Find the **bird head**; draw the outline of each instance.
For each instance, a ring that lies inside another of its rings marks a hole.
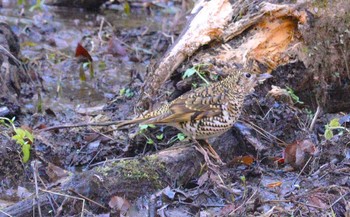
[[[255,75],[257,74],[253,74],[246,72],[241,72],[238,78],[238,84],[242,89],[242,90],[246,92],[250,92],[254,90],[254,88],[257,84],[262,82],[267,79],[272,77],[271,75],[267,73],[261,74]]]

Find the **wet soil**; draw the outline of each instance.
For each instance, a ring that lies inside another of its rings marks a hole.
[[[14,134],[10,126],[0,125],[0,210],[32,196],[36,190],[35,177],[40,176],[40,187],[54,186],[62,178],[81,174],[87,176],[76,180],[100,179],[95,173],[97,166],[103,166],[126,159],[135,159],[157,153],[172,146],[192,145],[192,141],[179,139],[179,131],[170,127],[157,126],[141,130],[137,126],[117,131],[114,126],[70,128],[39,132],[46,127],[65,124],[112,121],[130,119],[141,111],[135,106],[142,91],[142,85],[154,62],[164,54],[184,24],[184,18],[180,12],[180,6],[172,6],[170,10],[149,11],[141,8],[133,9],[131,14],[127,15],[122,11],[103,11],[95,13],[72,9],[44,8],[43,12],[27,13],[24,17],[18,17],[19,9],[1,9],[1,15],[19,37],[21,48],[21,59],[26,60],[35,84],[23,84],[20,95],[11,92],[0,99],[0,107],[8,107],[7,117],[16,117],[15,126],[24,126],[34,132],[35,142],[31,145],[30,160],[26,163],[22,162],[21,147],[10,137]],[[343,127],[349,122],[345,113],[332,114],[321,112],[312,131],[308,130],[317,107],[312,91],[307,95],[304,90],[310,90],[310,72],[303,62],[299,61],[280,67],[272,73],[274,77],[258,87],[246,100],[240,123],[221,136],[210,141],[227,164],[220,168],[222,176],[210,176],[205,166],[191,179],[184,178],[178,185],[177,180],[160,181],[156,188],[139,189],[139,194],[125,194],[108,198],[108,194],[97,193],[103,188],[109,192],[113,186],[71,182],[81,186],[86,194],[93,192],[92,198],[105,208],[92,203],[86,204],[85,211],[87,216],[105,215],[110,216],[124,212],[129,216],[256,216],[271,213],[265,216],[309,216],[324,215],[344,216],[349,209],[350,169],[350,134],[345,130],[334,130],[334,137],[329,140],[324,139],[325,126],[334,118],[344,118]],[[311,157],[306,166],[292,168],[278,161],[288,145],[305,140],[313,141],[319,153]],[[303,103],[281,101],[267,95],[272,85],[291,88]],[[94,76],[90,78],[88,66],[74,55],[78,42],[88,50],[93,60]],[[193,77],[188,88],[177,88],[178,76],[174,76],[168,84],[165,93],[171,99],[191,88],[191,84],[202,81]],[[61,199],[56,201],[61,204],[60,216],[79,216],[81,211],[81,204],[76,201],[72,207]],[[118,188],[137,189],[137,185],[124,182]],[[108,177],[112,179],[121,175],[110,172]],[[242,156],[253,159],[251,164],[245,161]],[[234,147],[234,150],[219,150],[224,147]],[[218,186],[218,179],[222,179],[224,186]],[[82,78],[83,73],[87,77],[85,82]],[[41,162],[37,167],[32,162]],[[46,213],[53,211],[46,207]],[[107,171],[99,171],[102,175]]]

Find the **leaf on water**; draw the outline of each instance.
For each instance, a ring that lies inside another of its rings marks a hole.
[[[86,77],[83,67],[83,65],[80,65],[79,72],[79,79],[82,81],[86,81]]]
[[[93,63],[91,62],[89,62],[89,69],[90,75],[90,79],[93,79],[94,77],[94,72]]]
[[[75,53],[75,57],[83,57],[87,58],[90,62],[93,62],[92,58],[88,51],[79,43],[78,42]]]
[[[105,61],[100,61],[98,65],[99,70],[103,70],[106,69],[107,65],[106,65]]]
[[[130,10],[130,5],[127,0],[126,2],[125,0],[124,7],[124,12],[126,15],[130,15],[131,9]]]

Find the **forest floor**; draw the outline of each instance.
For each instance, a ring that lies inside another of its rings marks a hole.
[[[191,147],[194,143],[177,130],[171,127],[144,125],[116,131],[115,126],[103,126],[71,127],[45,131],[47,127],[69,124],[97,123],[130,119],[140,113],[135,106],[142,92],[142,85],[156,60],[161,58],[185,25],[185,14],[179,5],[163,8],[133,8],[128,16],[124,11],[103,10],[97,13],[83,11],[76,9],[46,8],[31,14],[26,8],[24,16],[18,16],[20,9],[1,9],[1,20],[9,24],[19,39],[21,51],[20,59],[28,63],[29,79],[21,83],[18,93],[15,86],[0,94],[0,117],[12,119],[16,127],[35,137],[33,141],[22,134],[14,140],[13,135],[20,135],[19,131],[14,131],[8,121],[4,121],[0,126],[0,216],[6,216],[6,208],[48,192],[42,191],[35,193],[39,189],[53,190],[64,179],[80,174],[92,173],[112,163],[140,159],[174,147]],[[210,141],[226,163],[217,174],[212,174],[205,164],[191,177],[184,177],[185,181],[167,180],[167,184],[160,183],[157,189],[140,189],[136,197],[125,192],[117,195],[95,195],[89,200],[75,191],[60,192],[59,198],[42,208],[42,216],[109,216],[335,216],[350,216],[350,134],[347,125],[350,121],[348,110],[333,111],[329,105],[314,118],[317,108],[314,100],[310,100],[303,82],[313,82],[308,79],[313,71],[300,60],[279,67],[271,73],[273,77],[257,87],[255,92],[247,97],[240,121],[228,132]],[[168,84],[166,94],[172,98],[184,92],[176,86],[186,68],[178,71]],[[92,58],[93,77],[88,63],[75,55],[78,42],[87,49]],[[272,85],[282,87],[287,91],[284,99],[277,99],[271,96]],[[18,144],[21,139],[30,144],[29,159],[26,163],[23,145]],[[203,81],[194,76],[185,81],[191,83],[190,87],[200,86]],[[345,53],[327,60],[336,63],[349,54]],[[143,180],[145,174],[131,171],[131,175]],[[129,189],[130,183],[126,182],[118,188]],[[310,10],[317,15],[318,8],[314,5]],[[87,202],[84,207],[77,197]],[[343,101],[348,100],[348,95],[343,94]],[[209,81],[213,78],[209,75],[204,74]],[[231,147],[228,152],[221,147]],[[96,175],[85,180],[97,179]],[[86,195],[90,195],[89,189],[85,189]],[[348,30],[343,32],[350,38]],[[302,150],[305,146],[312,150]],[[106,187],[102,184],[97,189]],[[6,71],[3,66],[1,73]]]

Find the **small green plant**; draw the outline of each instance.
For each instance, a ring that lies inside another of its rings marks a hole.
[[[36,4],[30,7],[29,10],[29,11],[33,12],[35,10],[42,10],[42,7],[45,1],[43,0],[36,0]]]
[[[159,140],[163,140],[164,136],[164,134],[158,134],[160,135],[156,135],[156,138]]]
[[[94,70],[93,63],[90,61],[86,62],[84,62],[83,65],[83,69],[87,69],[89,70],[90,78],[91,79],[93,79],[95,75]]]
[[[330,123],[325,125],[325,131],[324,135],[327,140],[329,140],[333,138],[334,134],[334,130],[339,130],[341,131],[337,134],[339,135],[343,134],[345,130],[348,133],[350,133],[350,130],[345,127],[341,126],[339,120],[339,118],[335,118],[331,120]]]
[[[146,143],[150,145],[154,145],[155,143],[153,139],[148,137],[145,133],[146,130],[150,128],[154,128],[157,127],[153,124],[140,124],[139,127],[139,131],[138,133],[142,135],[147,139]],[[157,135],[156,137],[158,138]]]
[[[187,138],[185,134],[181,133],[178,133],[178,134],[170,139],[167,143],[168,144],[170,144],[178,140],[181,141],[185,140]]]
[[[124,96],[128,98],[132,98],[134,95],[134,93],[131,89],[127,88],[122,88],[121,90],[120,88],[119,94],[120,96]]]
[[[182,141],[186,139],[186,135],[182,133],[178,133],[177,135],[177,139],[180,141]]]
[[[16,134],[12,136],[12,139],[16,141],[17,144],[21,145],[22,152],[23,156],[22,159],[23,163],[29,162],[28,161],[30,157],[30,145],[33,143],[34,139],[34,135],[27,130],[22,128],[16,128],[14,124],[14,122],[15,118],[10,119],[5,117],[0,117],[0,124],[2,124],[8,127],[12,127],[15,133]],[[10,123],[10,125],[6,124],[6,122]]]
[[[203,73],[205,72],[201,71],[201,67],[209,65],[210,64],[199,64],[197,65],[196,65],[186,70],[183,75],[182,78],[183,79],[193,76],[195,74],[197,74],[208,86],[209,84],[209,82],[205,79],[203,75],[205,74]]]
[[[300,101],[299,97],[295,94],[293,89],[287,86],[286,88],[289,95],[296,104],[304,104],[304,102]]]
[[[241,177],[240,175],[240,178],[243,184],[244,190],[243,198],[245,198],[247,193],[247,190],[246,186],[247,186],[246,178],[243,174]]]

